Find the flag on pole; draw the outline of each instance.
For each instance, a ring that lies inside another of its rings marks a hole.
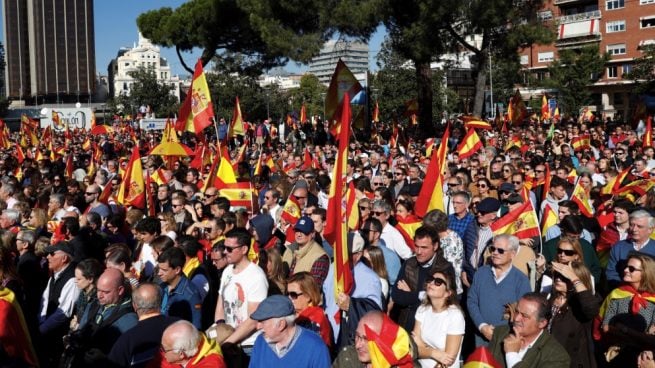
[[[580,209],[580,213],[587,217],[591,218],[594,217],[594,209],[591,204],[589,195],[582,186],[578,180],[575,186],[571,196],[571,200],[576,203],[577,203]]]
[[[414,241],[414,236],[417,229],[423,225],[421,219],[414,215],[410,214],[410,215],[404,217],[396,216],[397,222],[395,228],[400,232],[404,239],[406,243],[413,252],[415,252],[416,248]]]
[[[473,155],[483,148],[482,142],[476,132],[474,128],[469,128],[465,136],[460,144],[457,148],[459,154],[459,158],[462,159],[467,158]]]
[[[488,122],[481,120],[471,120],[464,123],[466,129],[476,128],[475,129],[491,130],[492,128],[491,124]]]
[[[303,101],[300,112],[300,116],[299,120],[301,124],[307,122],[307,116],[305,103]]]
[[[151,176],[147,174],[145,184],[146,200],[148,216],[155,216],[156,214],[155,200],[151,185]]]
[[[326,118],[330,123],[330,131],[336,137],[339,130],[339,122],[344,119],[341,119],[342,111],[345,106],[343,103],[345,94],[348,94],[349,98],[358,94],[363,88],[356,78],[343,61],[339,59],[326,94],[325,103],[325,110]],[[350,104],[350,99],[347,103]],[[350,105],[348,111],[350,112]]]
[[[508,106],[508,115],[510,120],[514,125],[519,124],[523,122],[527,115],[527,109],[524,103],[520,94],[519,90],[517,89],[514,95],[510,99]]]
[[[229,130],[228,137],[232,138],[238,135],[244,135],[245,133],[244,124],[240,106],[239,98],[240,97],[236,96],[235,101],[235,105],[234,107],[232,120],[230,124]]]
[[[574,151],[581,151],[585,149],[591,149],[590,135],[588,134],[582,134],[582,135],[575,137],[574,136],[571,140],[571,144]]]
[[[290,194],[286,201],[281,213],[280,217],[286,221],[293,226],[294,226],[301,216],[301,211],[299,202],[293,194]]]
[[[417,199],[414,212],[417,216],[422,217],[431,210],[436,209],[444,210],[443,196],[444,173],[447,163],[447,158],[448,148],[447,143],[450,136],[450,125],[448,125],[445,131],[438,149],[434,150],[427,170],[427,174],[425,178]]]
[[[542,120],[545,120],[543,121],[550,119],[550,109],[546,95],[545,93],[542,97],[541,116]]]
[[[347,222],[349,230],[357,230],[359,226],[360,219],[359,218],[359,212],[358,203],[359,201],[356,196],[356,191],[354,181],[351,180],[348,186],[347,192],[346,194],[347,208],[351,208],[356,209],[349,212]]]
[[[537,218],[536,213],[532,205],[531,201],[527,201],[523,205],[508,213],[499,219],[490,224],[490,227],[494,235],[507,234],[514,235],[520,239],[524,239],[533,237],[540,236],[539,222]]]
[[[193,80],[183,104],[180,109],[176,127],[178,131],[186,131],[193,132],[198,136],[207,127],[211,125],[214,115],[210,92],[203,69],[202,61],[198,58],[193,76]]]
[[[545,204],[544,210],[542,214],[541,225],[541,233],[546,235],[547,230],[553,226],[557,225],[558,221],[558,214],[553,210],[549,204]]]
[[[142,165],[138,149],[134,149],[127,167],[125,174],[118,191],[117,198],[118,202],[124,205],[130,205],[137,208],[144,209],[146,204],[145,191],[145,182],[144,182]]]
[[[378,123],[379,121],[379,107],[378,102],[376,99],[372,116],[372,120],[374,123]]]
[[[364,325],[365,333],[365,337],[367,341],[372,367],[389,368],[389,367],[408,368],[414,367],[411,352],[411,345],[409,334],[401,327],[395,323],[385,314],[383,320],[379,335],[367,325]]]
[[[324,232],[325,237],[334,248],[335,276],[334,298],[337,299],[340,293],[350,294],[354,285],[352,266],[352,261],[348,250],[347,241],[348,230],[347,225],[348,211],[358,210],[358,208],[347,208],[345,200],[346,178],[346,171],[348,155],[348,147],[350,132],[350,122],[351,118],[349,92],[346,91],[343,96],[340,118],[341,127],[338,138],[338,152],[334,166],[328,201],[327,216],[330,220],[326,224]]]
[[[648,116],[647,122],[646,129],[642,137],[643,148],[650,147],[652,147],[652,116]]]

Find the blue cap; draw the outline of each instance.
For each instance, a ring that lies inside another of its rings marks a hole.
[[[295,225],[294,227],[294,231],[301,232],[305,234],[309,234],[315,230],[313,221],[310,217],[306,216],[302,216]]]
[[[281,295],[273,295],[263,300],[259,305],[254,313],[250,315],[250,318],[257,321],[262,321],[274,318],[284,317],[295,314],[295,309],[289,297]]]
[[[484,198],[481,202],[479,202],[477,206],[477,210],[482,213],[489,213],[498,211],[501,205],[501,202],[497,199],[489,197],[488,198]]]

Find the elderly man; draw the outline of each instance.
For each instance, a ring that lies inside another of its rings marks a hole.
[[[160,353],[159,359],[162,367],[208,368],[226,368],[220,348],[215,340],[209,340],[190,323],[186,321],[179,321],[170,325],[164,332],[161,340]]]
[[[109,352],[117,338],[137,324],[137,317],[132,307],[131,299],[125,290],[125,279],[122,272],[116,269],[107,268],[97,281],[97,299],[87,305],[80,319],[80,331],[90,331],[81,335],[88,339],[87,346],[100,349],[105,354]]]
[[[16,193],[16,188],[13,184],[7,183],[3,183],[0,189],[0,199],[6,202],[8,209],[13,209],[14,205],[19,201],[14,196]]]
[[[162,298],[162,293],[159,286],[151,283],[145,283],[140,285],[132,294],[132,306],[138,317],[138,322],[135,327],[126,332],[118,338],[114,344],[108,356],[109,360],[116,365],[122,367],[137,366],[150,361],[156,354],[165,329],[173,323],[180,319],[163,315],[160,313]]]
[[[395,252],[401,259],[406,260],[412,257],[413,255],[411,250],[404,239],[401,233],[393,226],[389,223],[389,219],[391,216],[391,207],[385,200],[375,200],[372,205],[371,216],[379,220],[383,227],[381,237],[387,247]]]
[[[628,239],[619,241],[611,248],[609,261],[607,267],[606,272],[608,283],[613,287],[617,286],[622,280],[623,271],[626,265],[626,261],[630,252],[635,251],[647,254],[651,256],[655,256],[655,240],[649,238],[655,229],[655,218],[644,210],[638,210],[631,213],[629,217],[629,222]]]
[[[547,329],[551,313],[550,305],[543,294],[531,292],[523,295],[519,301],[512,319],[512,326],[501,326],[494,330],[492,339],[489,346],[496,360],[506,367],[568,367],[570,363],[570,358],[566,350],[548,333]]]
[[[75,268],[72,262],[74,250],[67,242],[60,242],[52,246],[46,247],[48,267],[52,274],[42,295],[39,323],[39,330],[44,341],[50,341],[40,351],[41,355],[42,366],[56,366],[63,350],[62,337],[67,333],[69,325],[80,291],[76,286],[74,274]]]
[[[51,194],[49,199],[48,206],[48,213],[50,220],[56,221],[60,221],[66,215],[66,210],[64,209],[65,199],[64,195],[59,193]]]
[[[412,341],[404,329],[396,324],[381,311],[371,311],[364,315],[359,321],[356,332],[354,345],[347,346],[340,351],[332,367],[337,368],[343,368],[360,367],[365,368],[386,366],[399,367],[407,367],[420,366],[416,360],[418,354]]]
[[[527,276],[512,265],[512,261],[519,247],[519,240],[515,236],[502,234],[495,237],[492,244],[489,248],[491,252],[491,265],[482,266],[476,273],[468,294],[467,305],[471,318],[480,334],[476,336],[476,345],[486,345],[486,341],[491,339],[495,327],[507,323],[502,319],[505,305],[517,301],[523,294],[532,291]]]
[[[4,229],[16,234],[20,231],[20,214],[18,210],[12,209],[5,209],[0,216],[0,228]]]
[[[319,286],[323,285],[329,270],[330,260],[324,249],[314,240],[315,234],[315,228],[314,223],[310,217],[302,216],[294,226],[295,242],[291,244],[283,256],[283,262],[289,266],[289,274],[292,275],[299,272],[310,272]]]
[[[319,335],[296,325],[295,309],[289,297],[278,295],[273,295],[262,301],[255,312],[250,317],[257,321],[257,329],[263,332],[256,339],[251,360],[248,366],[253,368],[269,366],[278,367],[289,366],[314,368],[330,367],[330,355],[327,347]]]

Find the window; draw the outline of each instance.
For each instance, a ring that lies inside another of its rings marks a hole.
[[[538,62],[549,62],[554,60],[554,53],[552,52],[540,52],[542,53],[538,53]]]
[[[542,21],[544,21],[549,20],[553,18],[553,14],[552,11],[548,10],[544,10],[546,11],[541,11],[537,12],[537,18]]]
[[[607,77],[610,78],[616,78],[618,77],[617,66],[611,66],[607,68]]]
[[[624,44],[615,44],[613,45],[608,45],[607,48],[607,52],[611,55],[619,55],[626,54],[626,45]]]
[[[632,70],[632,65],[630,64],[623,64],[622,67],[622,71],[624,75],[627,74],[629,74]]]
[[[654,4],[655,2],[655,0],[640,0],[640,5]]]
[[[620,32],[625,31],[626,27],[626,23],[625,20],[606,22],[606,31],[607,33]]]
[[[523,65],[527,65],[529,62],[529,56],[527,55],[521,55],[520,58],[520,64]]]
[[[617,9],[626,7],[625,6],[625,0],[606,0],[606,9],[609,10]]]
[[[655,27],[655,16],[646,16],[648,17],[644,17],[640,18],[640,28],[648,28]]]

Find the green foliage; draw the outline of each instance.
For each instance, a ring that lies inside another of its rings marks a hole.
[[[559,50],[557,60],[551,63],[549,70],[550,78],[544,80],[544,86],[557,89],[558,91],[558,101],[561,113],[566,114],[577,115],[582,107],[588,105],[592,102],[591,93],[588,87],[600,79],[604,72],[605,65],[609,59],[608,53],[600,54],[598,45],[592,45],[581,48]]]
[[[631,79],[635,81],[636,85],[635,89],[633,91],[638,94],[653,93],[655,92],[655,45],[648,45],[643,47],[642,52],[642,57],[635,59],[631,72],[624,75],[624,79]]]
[[[156,73],[153,68],[141,68],[128,74],[134,79],[129,95],[120,95],[109,102],[110,106],[115,113],[122,112],[125,114],[135,114],[141,105],[150,106],[155,113],[157,117],[165,117],[174,116],[178,109],[179,105],[175,96],[171,94],[175,86],[163,84],[157,80]]]
[[[291,101],[292,111],[295,111],[299,113],[303,102],[305,103],[308,120],[314,115],[323,116],[324,110],[324,98],[327,88],[322,84],[320,82],[316,76],[311,74],[306,74],[301,77],[300,83],[300,87],[289,91],[289,100]]]

